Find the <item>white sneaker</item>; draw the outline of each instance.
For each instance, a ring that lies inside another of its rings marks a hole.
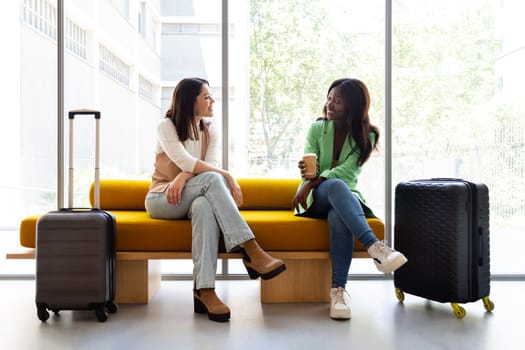
[[[392,273],[406,263],[407,259],[402,253],[398,252],[387,246],[381,241],[373,244],[368,250],[368,252],[373,259],[376,266],[378,270],[386,274]]]
[[[334,319],[350,319],[351,317],[350,301],[350,297],[347,291],[341,287],[336,288],[331,288],[331,298],[330,317]]]

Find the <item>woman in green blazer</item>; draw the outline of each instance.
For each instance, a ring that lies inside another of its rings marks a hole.
[[[354,250],[354,236],[358,239],[367,249],[379,270],[387,274],[396,270],[408,260],[404,255],[390,248],[378,240],[366,221],[366,216],[374,216],[363,197],[356,189],[358,177],[364,164],[378,145],[379,129],[370,123],[368,112],[370,104],[369,92],[365,84],[357,79],[338,79],[332,83],[328,90],[327,100],[323,109],[324,117],[319,119],[310,126],[307,136],[304,153],[316,153],[318,161],[318,172],[312,176],[305,175],[305,163],[301,160],[298,165],[304,180],[297,192],[292,203],[297,215],[315,218],[327,218],[330,231],[330,250],[332,266],[332,281],[330,317],[337,319],[349,319],[351,315],[348,295],[345,289],[348,273]]]

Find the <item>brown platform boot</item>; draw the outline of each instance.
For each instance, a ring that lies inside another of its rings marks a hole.
[[[243,255],[243,262],[251,279],[255,279],[260,277],[265,280],[273,278],[287,269],[283,261],[278,259],[273,258],[264,251],[258,244],[254,238],[243,243],[243,247],[242,251]]]
[[[218,322],[224,322],[230,320],[230,310],[218,297],[215,292],[214,288],[201,288],[203,289],[193,291],[194,297],[194,313],[207,313],[210,320]]]

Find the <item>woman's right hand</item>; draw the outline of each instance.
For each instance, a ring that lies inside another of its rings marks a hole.
[[[298,165],[297,165],[300,171],[301,177],[304,177],[304,174],[306,166],[304,160],[302,160],[302,159],[298,161]]]
[[[318,177],[317,172],[318,174],[319,165],[318,161],[316,165],[317,166],[317,170],[315,175],[305,175],[306,167],[305,161],[301,159],[301,160],[298,161],[298,167],[300,171],[302,177],[307,180],[313,180],[317,178]]]
[[[190,173],[181,172],[174,178],[168,187],[166,191],[166,196],[167,200],[170,205],[176,205],[180,204],[182,197],[182,192],[185,186],[186,181],[194,175]]]

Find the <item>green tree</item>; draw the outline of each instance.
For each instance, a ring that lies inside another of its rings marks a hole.
[[[395,2],[393,37],[393,113],[395,122],[393,136],[397,154],[424,153],[442,153],[471,144],[487,130],[480,128],[480,120],[476,114],[480,106],[488,104],[495,92],[495,74],[494,70],[497,42],[494,37],[494,15],[491,9],[492,1],[453,1],[427,2],[422,7],[419,1],[411,0]]]
[[[263,0],[253,0],[251,4],[250,63],[251,124],[250,137],[250,145],[263,145],[263,172],[269,171],[288,161],[295,163],[297,159],[288,159],[302,153],[304,138],[304,128],[319,116],[324,94],[318,87],[325,88],[327,57],[327,49],[333,41],[322,29],[327,17],[326,6],[323,0],[310,1],[302,0],[283,1]]]

